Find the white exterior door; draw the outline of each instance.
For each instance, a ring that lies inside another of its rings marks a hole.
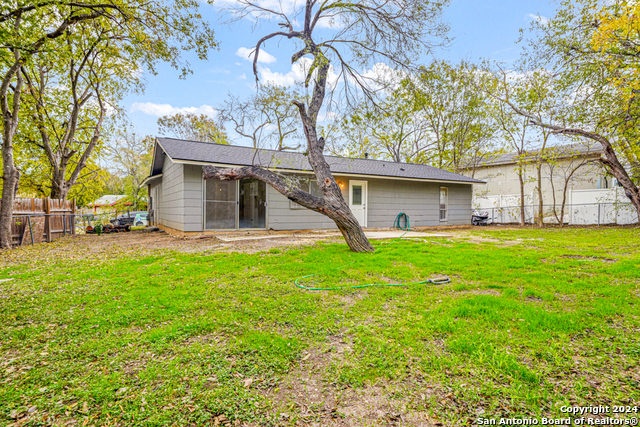
[[[362,227],[367,227],[367,181],[360,181],[350,180],[349,185],[349,206],[354,215]]]

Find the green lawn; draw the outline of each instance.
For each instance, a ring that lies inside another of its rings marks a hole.
[[[562,405],[628,405],[640,402],[640,253],[638,229],[584,229],[473,230],[473,238],[375,241],[375,254],[353,254],[339,241],[298,248],[282,248],[254,254],[222,252],[133,251],[124,256],[118,249],[91,259],[80,250],[71,256],[65,241],[0,254],[0,278],[14,278],[0,284],[0,425],[60,425],[73,419],[80,425],[205,425],[227,419],[238,425],[302,425],[321,421],[328,425],[420,425],[417,420],[465,426],[478,418],[564,416]],[[295,278],[318,273],[302,282],[308,286],[351,286],[375,282],[398,283],[415,282],[444,273],[453,279],[447,285],[411,284],[404,287],[377,287],[331,291],[305,291],[294,286]],[[104,236],[82,236],[87,246]],[[305,389],[310,380],[318,390]]]

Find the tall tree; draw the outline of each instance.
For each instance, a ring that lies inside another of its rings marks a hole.
[[[280,151],[300,148],[298,141],[301,136],[297,109],[291,101],[302,97],[296,89],[290,89],[271,84],[258,85],[258,91],[244,100],[230,94],[223,104],[220,110],[221,119],[224,123],[229,123],[238,135],[251,141],[254,148],[264,148],[268,146]]]
[[[341,123],[348,150],[358,146],[363,146],[362,150],[384,157],[396,162],[423,163],[458,172],[469,168],[492,150],[491,104],[485,92],[479,88],[476,80],[486,79],[472,64],[463,63],[455,67],[445,62],[434,61],[430,66],[421,68],[417,73],[404,78],[399,74],[395,90],[388,94],[384,94],[375,102],[364,102]]]
[[[433,47],[432,36],[442,38],[447,28],[438,21],[445,0],[417,2],[369,0],[358,2],[324,1],[306,0],[301,8],[294,5],[292,11],[279,7],[243,0],[234,2],[231,10],[235,19],[256,19],[267,18],[279,20],[280,29],[263,36],[256,44],[253,64],[254,74],[258,78],[257,61],[260,49],[266,42],[275,38],[282,38],[296,42],[296,51],[292,56],[292,64],[310,56],[310,65],[306,74],[306,85],[313,84],[310,102],[292,101],[298,109],[307,144],[308,160],[315,174],[322,197],[318,197],[288,184],[286,180],[269,170],[256,166],[240,168],[220,169],[204,166],[205,177],[229,180],[251,177],[266,182],[288,198],[301,205],[331,218],[342,233],[351,250],[360,252],[373,250],[357,220],[348,207],[324,157],[325,140],[318,136],[317,127],[318,118],[327,94],[327,81],[332,62],[343,77],[343,87],[347,88],[352,81],[364,91],[370,90],[355,67],[371,65],[374,61],[381,60],[399,67],[406,67],[413,63],[418,53],[426,53]],[[322,20],[339,22],[331,37],[325,29],[322,37],[317,35],[318,23]],[[297,16],[303,17],[302,27],[299,31],[293,28]],[[350,98],[346,91],[345,102]]]
[[[426,152],[432,150],[434,145],[431,136],[427,118],[421,113],[420,108],[414,97],[416,93],[405,85],[397,89],[380,101],[372,102],[366,99],[348,116],[341,123],[342,132],[346,142],[345,147],[348,152],[361,154],[366,153],[374,157],[380,157],[388,159],[394,162],[404,162],[409,163],[418,162],[426,156]]]
[[[494,110],[493,117],[498,129],[498,133],[505,142],[507,148],[515,153],[515,160],[516,164],[515,171],[518,177],[520,197],[520,225],[524,226],[526,222],[526,213],[525,209],[526,201],[524,189],[527,181],[526,173],[527,165],[532,162],[528,152],[532,147],[532,142],[530,136],[533,132],[528,120],[520,116],[508,105],[499,100],[513,98],[513,102],[522,101],[527,98],[527,93],[522,81],[517,80],[509,85],[507,74],[502,74],[497,76],[498,84],[489,86],[493,92],[492,92],[499,102],[494,102]]]
[[[531,71],[521,70],[517,73],[509,73],[499,67],[496,78],[499,91],[505,98],[495,97],[499,100],[505,99],[522,109],[542,117],[550,124],[555,124],[559,119],[558,115],[553,107],[559,101],[556,97],[559,92],[555,86],[555,82],[552,74],[544,70],[535,70]],[[538,201],[538,223],[541,227],[544,222],[543,176],[542,172],[543,166],[553,158],[552,145],[554,141],[552,132],[548,127],[533,127],[529,131],[536,134],[537,143],[535,149],[528,153],[519,153],[527,163],[531,164],[536,169],[536,189]]]
[[[426,120],[433,146],[420,160],[437,167],[459,172],[473,165],[473,161],[492,148],[493,127],[491,121],[491,103],[486,93],[478,87],[488,78],[479,71],[475,65],[463,62],[456,66],[440,61],[435,61],[428,67],[422,68],[416,80],[409,80],[405,83],[414,94],[414,101],[417,110]]]
[[[124,88],[137,87],[139,71],[135,64],[124,60],[115,40],[119,35],[105,29],[80,25],[74,32],[68,31],[52,43],[56,51],[47,51],[35,56],[31,62],[22,67],[25,82],[23,119],[20,133],[15,141],[19,144],[30,144],[40,149],[38,158],[49,167],[49,177],[40,185],[48,187],[47,196],[56,199],[65,199],[73,186],[82,175],[89,160],[103,140],[104,126],[108,109],[117,106],[124,92]]]
[[[595,0],[572,1],[567,0],[562,2],[556,16],[545,23],[539,22],[534,23],[535,38],[523,58],[523,67],[530,70],[547,68],[555,79],[554,86],[559,92],[555,97],[558,101],[544,112],[540,113],[523,108],[503,97],[502,101],[535,126],[548,129],[554,134],[574,136],[598,142],[602,145],[604,154],[600,161],[624,188],[626,194],[636,210],[640,221],[640,190],[637,185],[640,175],[636,173],[640,151],[640,132],[637,125],[640,118],[640,83],[638,78],[640,67],[640,35],[637,30],[638,14],[638,2],[619,0],[605,3]],[[558,123],[549,123],[548,111],[553,111],[562,118]]]
[[[19,175],[14,159],[14,140],[20,121],[20,111],[25,79],[22,71],[25,66],[33,63],[34,57],[41,54],[55,51],[55,40],[71,32],[83,25],[119,31],[118,42],[129,55],[122,60],[137,60],[154,70],[154,64],[159,60],[167,61],[183,70],[183,74],[188,72],[188,66],[180,61],[180,52],[185,49],[195,49],[199,57],[205,58],[209,48],[215,46],[213,33],[197,12],[198,3],[194,1],[126,0],[87,0],[83,1],[59,0],[48,2],[26,0],[3,7],[0,11],[0,108],[2,115],[2,135],[3,179],[2,202],[0,209],[0,248],[11,248],[11,224],[14,193]]]
[[[181,139],[222,144],[228,144],[226,133],[218,121],[204,114],[198,115],[190,113],[183,114],[177,113],[173,115],[164,116],[158,119],[159,132],[163,135],[169,135]]]
[[[125,191],[135,210],[140,209],[146,202],[146,196],[143,190],[142,184],[148,173],[148,169],[151,162],[154,138],[150,136],[142,137],[136,134],[131,126],[124,125],[115,136],[115,140],[110,151],[110,156],[113,161],[117,175],[121,178],[125,187]]]

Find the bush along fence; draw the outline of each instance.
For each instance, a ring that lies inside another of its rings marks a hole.
[[[12,225],[12,241],[14,246],[29,245],[44,242],[51,242],[63,236],[75,234],[76,201],[72,200],[40,198],[15,198],[14,203]]]
[[[576,225],[625,225],[638,223],[636,211],[630,203],[611,203],[571,204],[566,204],[562,213],[561,206],[543,205],[544,223],[553,224],[558,224],[561,220],[563,224]],[[477,208],[478,212],[488,214],[488,224],[520,224],[521,213],[519,204],[518,206],[511,206],[487,208]],[[526,204],[525,209],[525,223],[529,224],[538,223],[539,205]]]

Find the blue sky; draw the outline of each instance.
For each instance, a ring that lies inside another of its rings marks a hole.
[[[215,115],[215,107],[223,102],[229,93],[239,96],[249,96],[255,88],[250,59],[240,54],[253,47],[258,39],[269,32],[270,27],[266,25],[253,31],[247,21],[229,26],[216,23],[219,15],[215,7],[202,2],[202,11],[205,18],[211,21],[215,29],[220,50],[210,52],[209,61],[200,61],[188,52],[184,57],[190,62],[193,72],[184,80],[179,79],[179,72],[166,65],[159,66],[157,75],[146,74],[146,89],[144,93],[127,96],[123,104],[138,133],[143,134],[157,135],[157,120],[161,115],[179,112],[193,112]],[[425,64],[434,58],[457,62],[463,59],[474,61],[486,59],[510,63],[518,58],[521,46],[517,43],[520,28],[528,28],[532,19],[541,14],[543,18],[553,16],[557,4],[548,1],[522,0],[453,0],[443,16],[451,28],[449,35],[455,39],[449,48],[438,50],[433,57],[424,57]],[[286,83],[292,81],[295,74],[290,61],[294,46],[286,41],[268,43],[264,50],[270,55],[260,56],[261,79],[270,78],[277,82]],[[236,137],[230,131],[229,136]]]

